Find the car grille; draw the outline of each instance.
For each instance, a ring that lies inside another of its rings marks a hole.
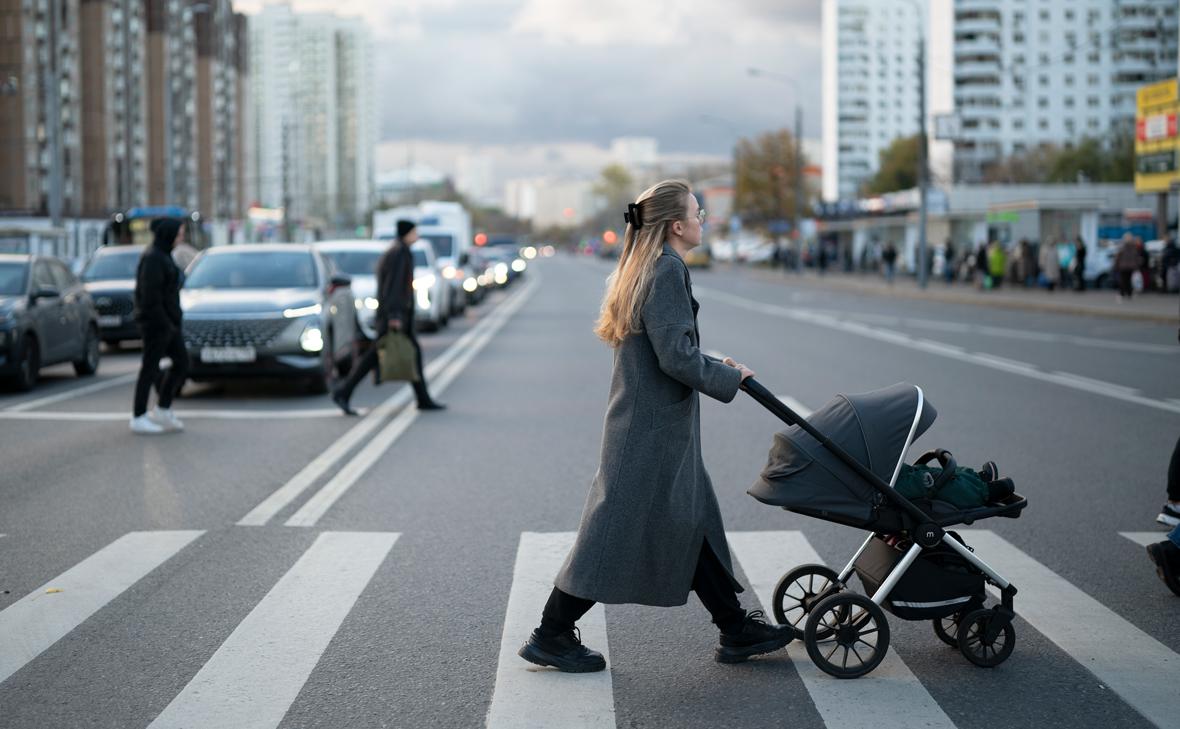
[[[292,322],[288,319],[240,320],[226,320],[184,319],[183,330],[186,346],[190,348],[244,346],[264,347],[272,343]]]
[[[133,302],[130,296],[119,295],[101,294],[94,297],[95,306],[100,315],[116,315],[123,316],[130,315],[133,310]]]

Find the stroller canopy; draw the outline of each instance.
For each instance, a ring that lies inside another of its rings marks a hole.
[[[874,507],[881,499],[875,488],[798,425],[775,434],[767,464],[760,477],[747,493],[764,503],[855,526],[870,526]],[[913,434],[915,440],[931,426],[937,416],[936,410],[914,385],[899,383],[886,388],[856,395],[838,395],[808,418],[809,424],[836,444],[887,484],[891,483],[894,471],[910,445],[910,432],[916,417],[918,422]]]

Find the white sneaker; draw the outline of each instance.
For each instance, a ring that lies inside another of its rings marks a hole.
[[[143,435],[153,435],[162,434],[165,432],[164,428],[155,422],[146,414],[137,417],[133,417],[130,421],[130,429],[134,434]]]
[[[174,413],[171,408],[161,408],[157,407],[151,412],[150,417],[152,421],[163,428],[166,432],[180,432],[184,430],[184,425]]]

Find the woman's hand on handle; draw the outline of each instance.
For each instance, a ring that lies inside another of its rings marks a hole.
[[[755,372],[743,364],[738,363],[730,357],[726,357],[723,361],[724,364],[738,369],[741,373],[743,382],[747,379],[755,376]]]

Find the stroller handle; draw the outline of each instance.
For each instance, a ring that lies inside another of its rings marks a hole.
[[[789,425],[797,425],[804,421],[804,418],[790,408],[753,377],[749,377],[742,381],[740,388],[749,394],[753,399]]]

